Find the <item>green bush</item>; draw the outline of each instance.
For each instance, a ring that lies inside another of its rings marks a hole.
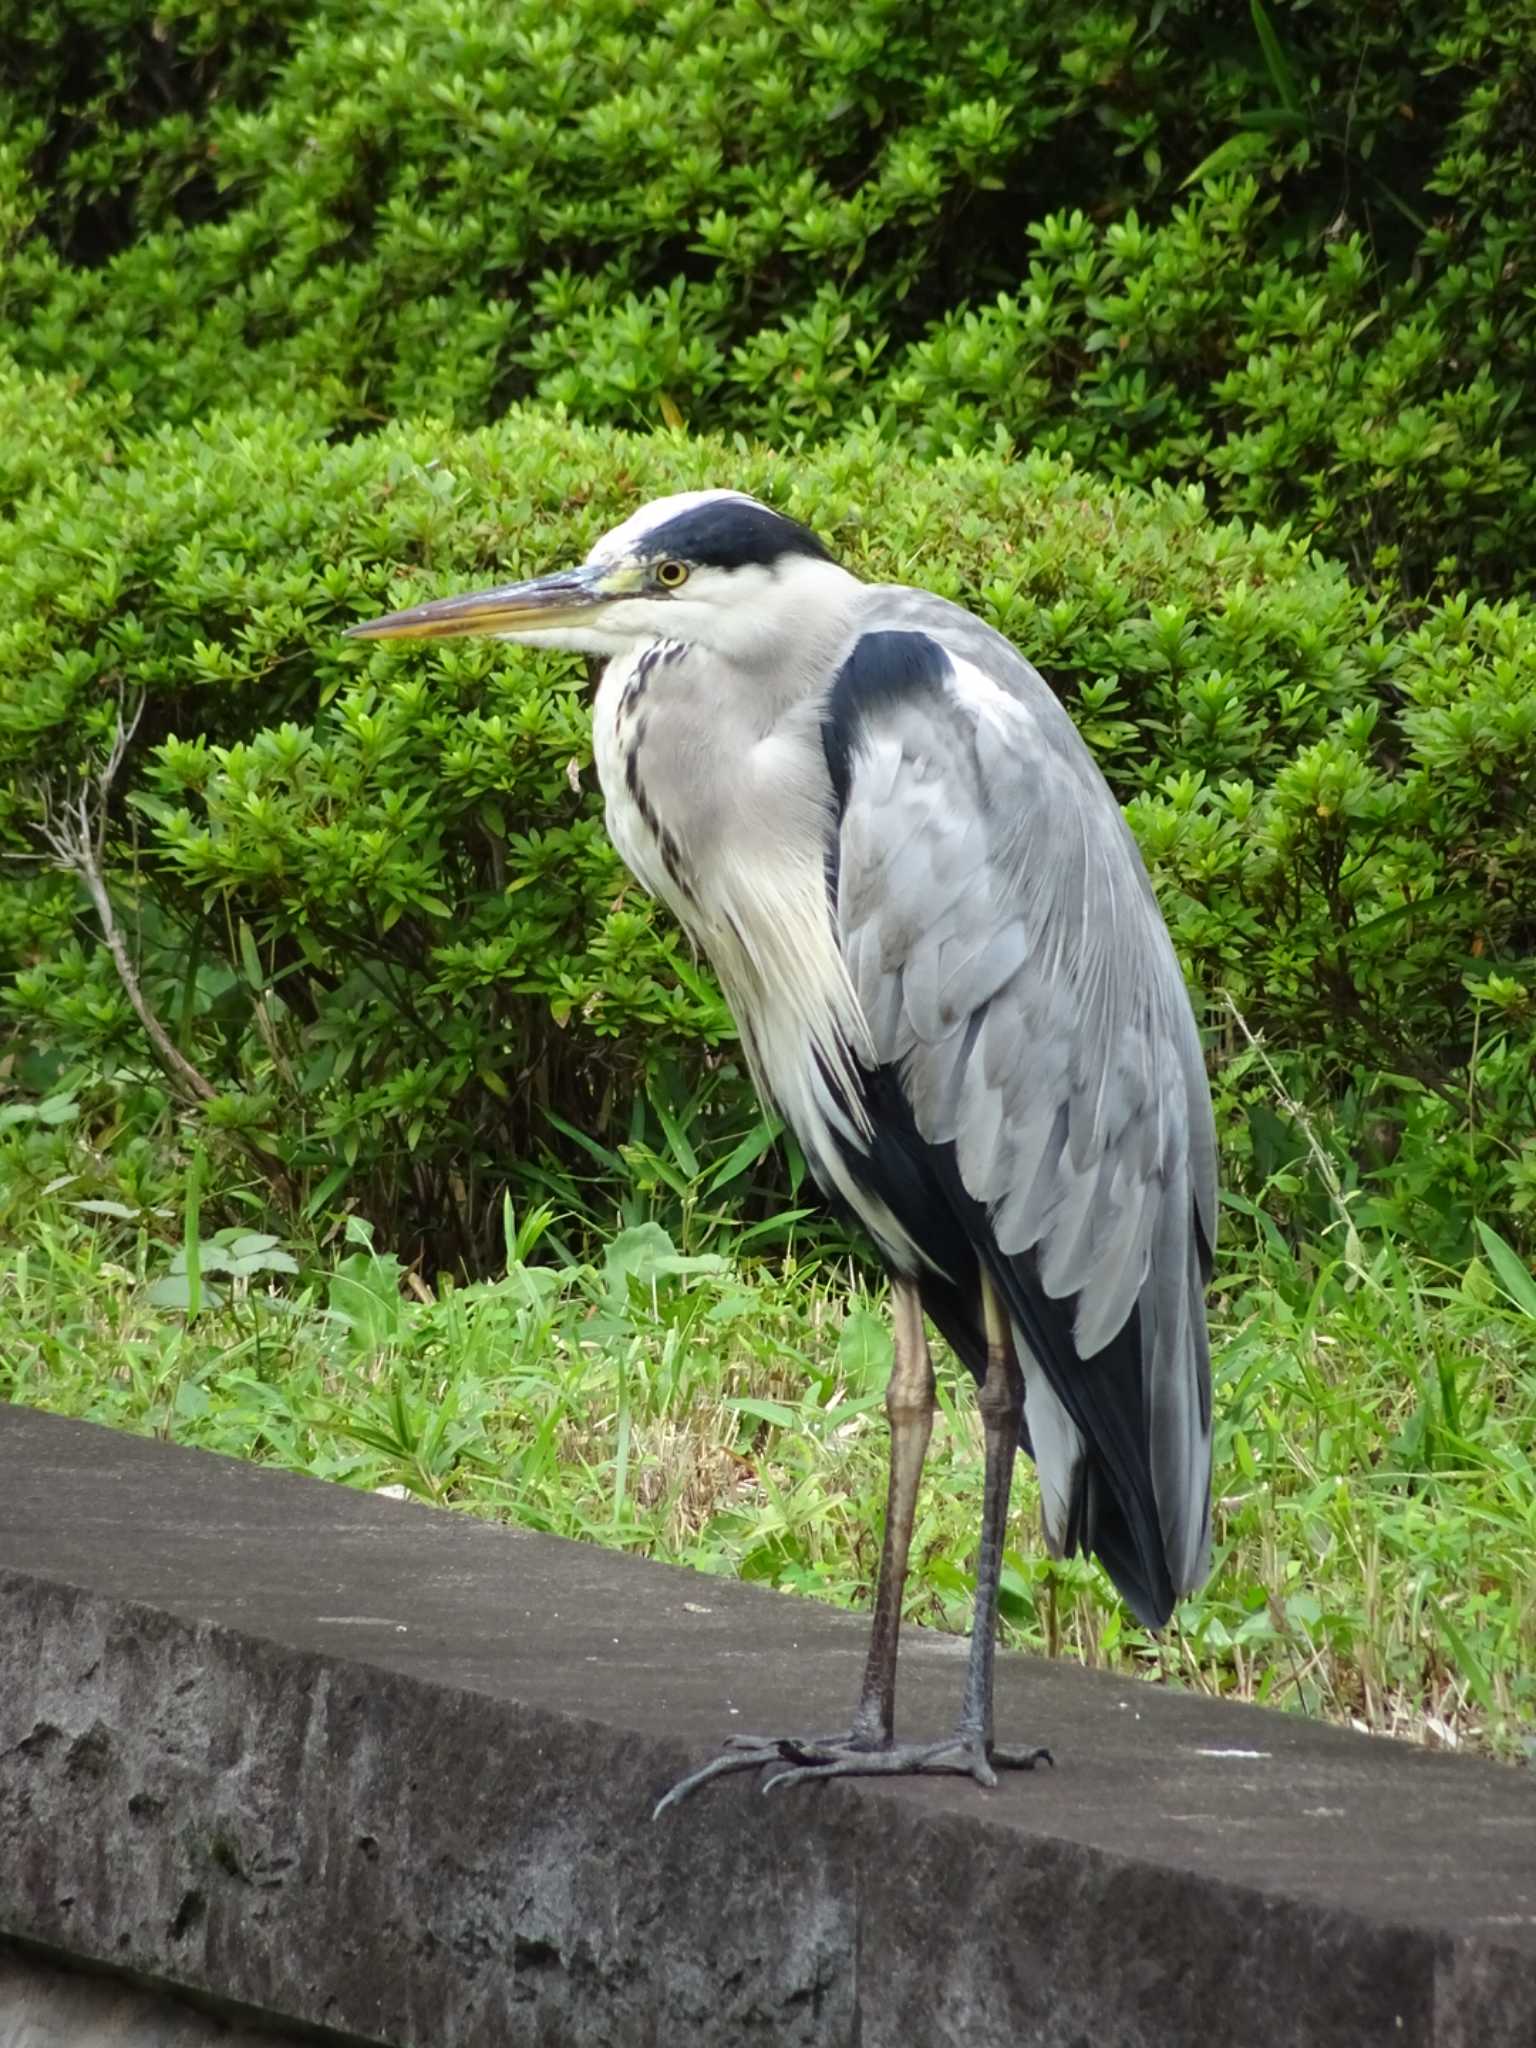
[[[360,422],[424,407],[476,421],[523,394],[573,400],[599,416],[653,420],[663,396],[690,413],[719,412],[732,345],[803,321],[812,347],[824,296],[847,327],[898,319],[909,332],[989,276],[998,239],[1014,235],[1006,184],[1045,144],[1088,174],[1110,123],[1132,132],[1163,67],[1157,48],[1135,49],[1128,18],[1090,18],[1077,65],[1059,65],[1060,22],[998,0],[954,19],[896,0],[861,0],[834,21],[811,0],[769,11],[748,0],[717,8],[686,0],[639,12],[622,0],[327,5],[321,0],[259,107],[213,110],[204,135],[223,201],[219,218],[186,234],[172,218],[97,271],[66,264],[57,237],[29,236],[10,275],[9,303],[30,360],[127,382],[150,415],[194,412],[277,378],[320,390],[337,417]],[[1117,158],[1129,194],[1146,190],[1146,168]],[[1127,74],[1118,97],[1100,82],[1117,65]]]
[[[261,97],[301,15],[300,0],[220,0],[164,0],[151,10],[128,0],[38,0],[8,12],[11,66],[0,86],[0,133],[23,144],[38,201],[37,218],[55,247],[73,260],[96,262],[149,228],[197,220],[217,205],[217,146],[206,131],[210,116]]]
[[[163,433],[106,468],[91,458],[99,423],[78,401],[32,389],[56,469],[0,532],[0,814],[21,879],[3,894],[10,1030],[40,1093],[80,1074],[144,1073],[145,1040],[83,902],[37,872],[40,809],[104,756],[122,704],[145,704],[105,833],[107,879],[152,1006],[218,1095],[203,1115],[275,1162],[295,1203],[356,1202],[405,1243],[426,1234],[436,1255],[490,1256],[505,1180],[533,1172],[561,1123],[622,1144],[636,1084],[667,1063],[690,1091],[711,1071],[722,1116],[749,1117],[720,998],[670,924],[626,880],[600,829],[580,664],[470,640],[427,650],[344,642],[342,628],[387,606],[572,559],[645,495],[729,478],[817,523],[862,574],[922,582],[971,604],[1010,633],[1063,692],[1137,826],[1177,937],[1229,1052],[1222,1120],[1233,1171],[1257,1184],[1306,1154],[1233,1017],[1240,1014],[1340,1160],[1403,1224],[1460,1244],[1473,1217],[1536,1209],[1532,1054],[1536,1044],[1536,620],[1521,606],[1444,601],[1406,621],[1294,538],[1212,518],[1196,489],[1108,487],[1047,456],[901,463],[873,432],[795,459],[680,435],[643,438],[529,411],[479,433],[406,426],[340,445],[266,410]]]
[[[51,490],[63,473],[92,472],[116,462],[119,432],[128,406],[123,396],[107,391],[79,392],[74,379],[24,372],[0,348],[0,512],[11,513],[28,495]]]
[[[1387,586],[1528,586],[1536,516],[1536,413],[1529,404],[1536,367],[1529,285],[1508,228],[1487,221],[1471,262],[1448,265],[1427,282],[1385,287],[1364,236],[1355,232],[1285,266],[1265,257],[1283,201],[1251,176],[1216,182],[1157,227],[1132,214],[1100,227],[1075,209],[1031,226],[1037,252],[1023,288],[950,316],[901,360],[884,386],[894,430],[921,453],[1015,441],[1069,454],[1131,481],[1197,474],[1225,508],[1274,523],[1284,520],[1351,558],[1358,574]]]
[[[923,453],[1011,438],[1129,478],[1203,480],[1222,509],[1297,525],[1361,570],[1424,590],[1472,574],[1482,589],[1525,590],[1536,553],[1536,159],[1530,147],[1536,25],[1522,0],[1432,0],[1420,7],[1173,0],[1156,8],[996,0],[945,13],[900,0],[629,4],[613,0],[315,0],[304,16],[182,4],[149,20],[113,0],[31,0],[22,15],[39,62],[0,102],[0,233],[11,246],[0,309],[24,364],[129,395],[141,426],[296,389],[328,424],[350,430],[425,411],[474,425],[525,399],[561,402],[583,419],[826,439],[861,414]]]

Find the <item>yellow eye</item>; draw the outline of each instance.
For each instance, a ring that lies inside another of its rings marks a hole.
[[[677,589],[687,581],[690,572],[687,565],[678,560],[667,560],[659,564],[655,572],[657,581],[666,589]]]

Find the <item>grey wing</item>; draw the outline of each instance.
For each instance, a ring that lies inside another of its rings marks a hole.
[[[1096,1546],[1138,1610],[1161,1617],[1174,1592],[1198,1583],[1209,1563],[1210,1404],[1203,1294],[1216,1227],[1215,1140],[1199,1038],[1175,956],[1134,842],[1086,747],[1044,683],[1002,638],[939,601],[893,592],[839,675],[841,775],[828,742],[840,803],[836,906],[840,943],[881,1066],[895,1071],[922,1146],[970,1219],[970,1236],[1011,1304],[1026,1372],[1026,1427],[1040,1470],[1047,1534],[1056,1549]]]

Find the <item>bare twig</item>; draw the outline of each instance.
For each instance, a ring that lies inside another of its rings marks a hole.
[[[90,897],[119,980],[163,1068],[180,1091],[194,1101],[209,1101],[219,1093],[173,1043],[145,996],[114,911],[104,877],[105,838],[110,791],[143,712],[143,697],[126,726],[120,711],[110,755],[94,781],[63,802],[45,804],[42,831],[58,866],[78,876]]]
[[[118,978],[158,1060],[177,1092],[190,1103],[207,1103],[220,1093],[173,1042],[147,999],[116,916],[105,881],[106,830],[111,789],[143,713],[142,695],[131,719],[125,725],[120,708],[112,748],[98,776],[71,797],[55,803],[45,798],[41,830],[56,864],[79,878],[89,895]],[[284,1166],[243,1132],[235,1133],[248,1155],[291,1209],[297,1192]]]
[[[1266,1070],[1280,1103],[1302,1134],[1313,1163],[1343,1226],[1345,1237],[1345,1262],[1350,1271],[1349,1284],[1353,1284],[1353,1275],[1363,1271],[1363,1251],[1346,1194],[1334,1163],[1321,1143],[1305,1110],[1288,1091],[1261,1038],[1255,1034],[1229,992],[1222,990],[1222,1000],[1250,1048]]]

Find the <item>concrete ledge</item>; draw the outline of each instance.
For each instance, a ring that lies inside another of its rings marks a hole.
[[[416,2048],[777,2043],[862,2048],[1100,2047],[1531,2048],[1536,2041],[1536,1787],[1525,1773],[1408,1750],[1297,1721],[1012,1657],[999,1668],[999,1734],[1054,1744],[1059,1767],[984,1793],[944,1781],[826,1786],[765,1801],[738,1778],[652,1825],[653,1798],[730,1728],[834,1726],[846,1720],[862,1657],[863,1623],[795,1600],[20,1410],[0,1407],[0,1934],[265,2016],[270,2024]],[[953,1718],[962,1646],[919,1635],[903,1653],[902,1725],[939,1730]]]
[[[272,2031],[263,2024],[251,2025],[136,1983],[120,1974],[89,1971],[13,1943],[0,1941],[0,2048],[305,2048],[305,2044],[339,2037]]]

